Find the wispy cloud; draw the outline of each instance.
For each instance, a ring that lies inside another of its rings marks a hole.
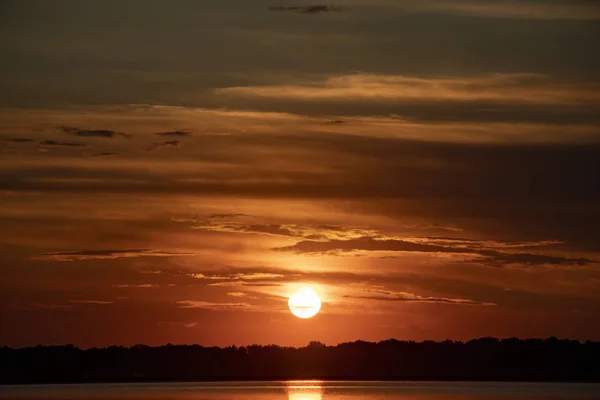
[[[118,284],[120,285],[116,285],[113,287],[120,288],[137,288],[148,289],[153,288],[157,288],[160,286],[157,284]]]
[[[4,139],[4,141],[14,143],[28,143],[33,142],[36,140],[29,138],[7,138],[9,139]]]
[[[119,136],[127,138],[131,136],[125,133],[119,132],[112,130],[98,129],[96,130],[82,129],[74,127],[62,126],[57,128],[70,135],[81,137],[111,138]]]
[[[198,326],[198,322],[160,322],[157,324],[162,325],[175,326],[179,326],[185,328],[192,328]]]
[[[108,305],[116,303],[113,301],[111,301],[91,300],[70,300],[71,303],[83,304],[98,305]]]
[[[248,303],[220,303],[201,301],[197,301],[185,300],[183,301],[177,301],[176,303],[179,308],[183,308],[206,309],[216,311],[227,311],[248,310],[252,308],[252,305]]]
[[[148,148],[148,151],[152,151],[157,150],[162,148],[175,147],[179,147],[180,141],[176,140],[171,140],[173,141],[166,141],[154,144]]]
[[[263,273],[254,272],[252,273],[240,273],[235,275],[236,280],[237,279],[246,280],[257,280],[274,279],[283,278],[283,275],[279,274],[271,273],[267,273],[263,272]]]
[[[339,252],[344,253],[360,251],[365,252],[402,252],[451,254],[476,256],[478,261],[495,266],[499,266],[511,264],[538,265],[555,265],[580,266],[597,262],[591,259],[581,257],[575,258],[543,254],[525,253],[515,253],[503,252],[479,246],[482,242],[468,242],[451,243],[446,240],[446,245],[432,244],[411,240],[370,237],[362,237],[357,239],[320,241],[302,241],[290,246],[273,249],[279,251],[289,251],[302,254]]]
[[[220,232],[259,234],[276,236],[314,239],[339,239],[356,238],[374,234],[374,230],[354,227],[348,227],[329,225],[273,224],[258,223],[248,222],[249,219],[257,219],[249,215],[239,214],[220,214],[216,217],[212,216],[203,220],[196,219],[192,220],[181,219],[177,222],[193,222],[192,228],[202,230]],[[247,221],[238,221],[242,217]]]
[[[481,302],[465,299],[421,296],[413,293],[403,292],[395,292],[380,290],[365,289],[364,292],[371,293],[370,295],[361,296],[351,295],[345,295],[344,298],[351,298],[365,300],[390,301],[405,302],[434,303],[443,304],[466,305],[494,306],[497,304],[486,302]]]
[[[167,252],[159,250],[147,249],[123,249],[119,250],[89,250],[70,252],[60,252],[40,254],[32,257],[33,260],[64,261],[86,260],[105,259],[127,258],[144,257],[169,257],[188,256],[195,255],[192,253],[187,253]]]
[[[191,135],[191,132],[185,131],[175,130],[177,131],[170,131],[158,133],[157,135],[165,137],[186,137]]]
[[[234,213],[219,213],[215,214],[210,214],[207,218],[214,219],[233,218],[242,217],[246,217],[250,216],[246,214]]]
[[[314,15],[323,13],[338,12],[342,11],[341,7],[330,5],[311,5],[307,6],[273,6],[269,8],[270,11],[277,12],[287,11],[299,13],[303,14]]]
[[[91,157],[106,157],[115,156],[119,155],[119,153],[109,152],[103,152],[101,153],[97,153],[92,155]]]
[[[256,282],[240,280],[234,280],[230,281],[226,281],[211,283],[206,286],[221,287],[279,287],[284,285],[282,283],[272,282]]]
[[[397,75],[353,74],[328,77],[324,80],[311,81],[295,84],[260,86],[242,86],[217,89],[216,94],[287,100],[295,99],[305,101],[348,101],[353,99],[374,100],[379,101],[384,100],[413,102],[418,101],[487,101],[516,103],[596,105],[600,105],[600,85],[587,83],[570,83],[558,82],[545,75],[533,74],[501,74],[486,76],[456,77],[437,77],[425,78]]]
[[[64,142],[52,140],[45,140],[40,142],[40,145],[45,146],[69,147],[86,147],[86,145],[84,144],[73,142]]]
[[[197,279],[210,280],[238,280],[242,281],[249,280],[262,280],[279,279],[285,276],[282,274],[266,272],[241,272],[239,273],[223,273],[215,275],[209,275],[205,273],[192,273],[189,275]]]
[[[230,292],[226,295],[233,297],[246,297],[247,295],[246,293],[242,292]]]
[[[600,20],[600,5],[593,1],[581,0],[557,0],[553,1],[539,0],[524,0],[514,1],[492,0],[409,0],[393,5],[406,10],[425,12],[439,12],[460,15],[466,15],[476,17],[506,18],[517,19],[571,20]],[[391,1],[381,3],[392,5]]]

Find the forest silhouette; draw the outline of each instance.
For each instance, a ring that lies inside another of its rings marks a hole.
[[[16,349],[0,347],[0,384],[37,383],[199,380],[204,381],[237,380],[322,379],[357,380],[476,380],[499,381],[577,381],[600,382],[600,342],[583,342],[557,339],[506,339],[482,338],[465,342],[450,341],[438,342],[428,341],[420,342],[389,340],[374,343],[359,341],[330,346],[315,341],[302,348],[254,345],[243,347],[205,347],[198,345],[167,345],[159,347],[140,345],[129,347],[114,346],[106,348],[80,349],[72,345],[60,346],[41,346]]]

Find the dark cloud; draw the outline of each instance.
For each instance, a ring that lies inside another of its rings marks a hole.
[[[198,322],[165,322],[162,321],[158,323],[159,325],[176,326],[182,327],[185,328],[193,328],[197,326],[198,324]]]
[[[177,301],[176,303],[178,307],[183,308],[195,308],[211,310],[216,311],[234,311],[238,310],[249,311],[255,307],[248,303],[217,303],[213,302],[201,301],[184,300],[182,301]]]
[[[26,138],[7,138],[9,139],[5,139],[5,141],[15,143],[27,143],[34,142],[34,139]]]
[[[186,137],[191,135],[191,132],[185,131],[180,131],[176,130],[178,131],[169,131],[156,134],[160,136],[173,137]]]
[[[279,12],[282,11],[288,11],[305,14],[316,14],[334,12],[338,12],[343,11],[341,7],[329,5],[311,5],[307,6],[273,6],[268,9],[271,11]]]
[[[380,292],[384,295],[368,295],[364,296],[348,295],[342,297],[347,298],[366,300],[386,301],[397,302],[433,303],[440,304],[469,305],[477,305],[492,306],[496,304],[464,299],[458,299],[434,297],[424,297],[409,293],[397,293],[382,291],[374,291],[368,290],[368,292]]]
[[[347,252],[354,251],[393,251],[416,252],[439,253],[456,253],[465,252],[472,253],[472,250],[458,249],[448,247],[410,242],[396,239],[386,239],[380,240],[370,237],[362,237],[357,239],[343,240],[315,241],[308,240],[299,242],[291,246],[273,249],[279,251],[290,251],[298,253],[325,253],[335,251]]]
[[[74,147],[86,147],[86,145],[80,143],[70,142],[61,142],[53,140],[45,140],[40,142],[40,145],[45,146],[53,146]]]
[[[511,264],[538,265],[554,265],[581,266],[597,262],[587,258],[573,258],[540,254],[522,253],[510,253],[478,248],[469,248],[461,246],[445,246],[420,243],[398,239],[382,239],[370,237],[362,237],[357,239],[320,241],[302,241],[291,246],[273,249],[279,251],[289,251],[302,254],[319,253],[365,251],[369,252],[378,251],[429,253],[441,253],[482,256],[483,262],[489,265],[500,266]]]
[[[132,258],[139,257],[166,257],[187,256],[194,255],[190,253],[185,253],[167,252],[159,250],[145,249],[121,249],[117,250],[89,250],[70,252],[56,252],[37,255],[31,258],[35,260],[62,261],[89,260],[100,259]]]
[[[200,230],[220,232],[262,234],[286,237],[301,238],[315,240],[331,238],[338,238],[359,237],[374,232],[372,230],[348,227],[339,227],[323,225],[313,226],[309,224],[259,224],[245,223],[229,220],[227,213],[223,217],[210,219],[202,221],[198,221],[198,219],[190,220],[185,219],[176,221],[181,222],[193,222],[196,224],[192,228]],[[220,220],[225,218],[225,222]],[[239,217],[245,215],[236,215]]]
[[[220,219],[231,218],[246,217],[250,216],[248,214],[232,213],[217,213],[215,214],[211,214],[207,216],[207,218],[212,219]]]
[[[92,157],[103,157],[114,156],[119,155],[119,153],[109,152],[105,152],[101,153],[93,154]]]
[[[550,292],[541,292],[534,286],[529,290],[516,288],[512,289],[497,284],[448,278],[426,277],[419,274],[392,277],[389,279],[390,283],[396,282],[405,285],[424,288],[443,297],[457,297],[475,300],[481,302],[490,302],[501,306],[515,309],[560,310],[572,310],[577,309],[595,312],[600,311],[600,301],[586,292],[567,294]]]
[[[279,236],[285,236],[294,237],[303,236],[296,232],[282,225],[276,224],[238,224],[234,225],[230,224],[216,226],[212,225],[204,225],[194,226],[195,229],[199,229],[230,232],[251,233],[267,234]]]
[[[238,287],[242,286],[247,287],[278,287],[285,286],[281,283],[267,282],[263,282],[243,281],[239,280],[237,281],[227,281],[212,283],[208,284],[208,286],[221,287]]]
[[[483,262],[493,266],[500,266],[508,264],[539,265],[561,265],[584,266],[598,261],[586,258],[574,258],[541,254],[523,253],[506,253],[490,251],[483,251],[479,253],[484,256]]]
[[[167,141],[159,143],[155,143],[155,144],[148,148],[148,151],[152,151],[157,150],[162,148],[173,147],[179,147],[180,141],[174,140],[172,141]]]
[[[82,304],[95,305],[108,305],[116,303],[114,301],[102,300],[87,300],[73,299],[69,301],[71,302],[70,303]]]
[[[113,138],[119,136],[128,138],[131,136],[128,134],[119,132],[111,130],[91,130],[75,128],[75,127],[62,126],[57,128],[66,133],[70,135],[81,137],[90,137]]]
[[[408,0],[395,5],[409,12],[432,13],[447,13],[453,15],[462,15],[474,18],[478,17],[534,20],[538,19],[545,20],[600,20],[600,6],[593,1],[585,0],[573,0],[569,1],[559,0],[548,1],[544,0],[521,0],[517,2],[508,2],[500,0],[466,0],[462,1],[434,0]]]

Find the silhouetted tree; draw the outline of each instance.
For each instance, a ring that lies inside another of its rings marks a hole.
[[[450,340],[440,342],[426,341],[419,343],[391,339],[375,343],[360,341],[329,346],[315,340],[303,348],[252,345],[245,347],[232,346],[223,348],[194,345],[178,346],[170,344],[159,347],[138,345],[128,348],[116,346],[100,349],[94,348],[83,350],[71,345],[13,349],[5,346],[0,348],[0,383],[98,382],[103,381],[279,379],[370,379],[393,380],[466,380],[561,381],[600,381],[600,343],[553,339],[509,339],[481,338],[464,343]]]

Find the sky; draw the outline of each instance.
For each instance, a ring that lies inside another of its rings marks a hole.
[[[305,345],[314,339],[329,344],[357,340],[467,340],[479,337],[559,337],[600,341],[600,4],[592,0],[337,0],[334,7],[310,11],[311,2],[247,0],[93,0],[0,0],[0,345],[74,344],[82,347],[145,344],[247,345],[252,344]],[[321,312],[309,321],[296,318],[288,311],[287,298],[304,284],[316,289],[323,302]]]

